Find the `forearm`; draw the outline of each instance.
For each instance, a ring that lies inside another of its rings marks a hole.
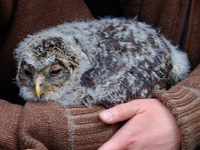
[[[85,149],[89,150],[96,149],[99,147],[110,138],[112,134],[112,130],[111,125],[107,125],[101,122],[98,116],[99,112],[101,112],[105,108],[96,105],[89,108],[79,105],[72,106],[64,108],[58,103],[54,102],[43,103],[27,102],[24,107],[23,112],[20,119],[19,130],[19,135],[20,147],[23,149],[52,149],[52,148],[61,150],[68,149]]]
[[[101,106],[96,105],[89,108],[79,105],[72,106],[63,108],[59,103],[53,102],[44,103],[34,102],[27,102],[23,107],[19,105],[12,104],[4,100],[0,100],[0,149],[4,150],[29,149],[52,149],[52,148],[61,150],[64,149],[96,149],[104,143],[112,136],[113,132],[112,125],[107,125],[100,121],[98,114],[105,109]]]

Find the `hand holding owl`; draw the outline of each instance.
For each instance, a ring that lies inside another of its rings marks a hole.
[[[179,128],[175,119],[171,112],[157,99],[141,99],[139,100],[135,100],[124,104],[118,105],[114,107],[104,111],[100,113],[100,117],[102,121],[108,124],[114,124],[123,121],[128,120],[115,134],[111,139],[99,148],[99,150],[117,149],[138,150],[144,149],[163,150],[168,150],[166,149],[175,150],[179,150],[181,143],[181,137]]]

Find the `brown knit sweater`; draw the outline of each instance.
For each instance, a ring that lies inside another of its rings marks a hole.
[[[23,106],[12,104],[8,102],[20,103],[21,99],[17,95],[18,91],[12,79],[15,78],[15,69],[13,59],[13,50],[17,45],[27,34],[31,34],[45,28],[65,22],[70,22],[74,20],[78,20],[93,19],[93,17],[85,4],[83,0],[54,0],[48,1],[34,0],[1,0],[0,3],[0,68],[0,98],[8,100],[0,100],[0,149],[39,149],[96,149],[111,137],[113,131],[112,126],[103,124],[98,117],[98,113],[105,109],[100,106],[94,106],[90,109],[83,106],[74,106],[63,108],[58,104],[54,102],[44,103],[38,103],[28,102]],[[199,44],[200,36],[200,0],[192,0],[189,18],[188,28],[183,26],[184,22],[185,14],[189,5],[189,0],[120,0],[122,7],[131,18],[138,14],[138,19],[152,25],[152,26],[161,28],[161,32],[176,45],[181,44],[184,51],[187,52],[192,66],[192,70],[197,67],[186,79],[174,87],[167,91],[155,91],[154,96],[161,100],[172,112],[177,120],[182,136],[182,150],[192,150],[200,146],[200,65],[198,66],[200,58],[200,48]],[[184,41],[184,30],[188,31]]]

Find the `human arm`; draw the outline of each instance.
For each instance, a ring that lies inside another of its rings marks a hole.
[[[86,149],[91,150],[96,149],[109,139],[113,133],[112,125],[107,125],[101,122],[98,116],[99,112],[106,110],[101,106],[93,106],[89,108],[79,105],[67,107],[63,108],[59,103],[53,102],[42,103],[38,102],[27,102],[23,107],[19,105],[12,104],[4,100],[0,100],[0,149],[3,150],[30,149],[43,149],[41,150],[50,149],[60,149],[58,150],[67,149]]]
[[[27,102],[23,109],[22,114],[20,119],[19,130],[19,135],[20,147],[23,149],[57,149],[61,150],[68,149],[89,149],[91,150],[96,149],[106,141],[109,139],[112,134],[112,129],[110,125],[106,125],[102,123],[98,117],[98,113],[105,109],[100,106],[92,106],[90,109],[84,106],[78,105],[64,108],[59,104],[55,102],[41,103]]]

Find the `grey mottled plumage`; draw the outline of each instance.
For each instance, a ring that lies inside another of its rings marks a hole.
[[[119,103],[123,103],[135,98],[142,98],[151,97],[152,90],[161,89],[165,89],[167,83],[175,83],[185,78],[189,70],[189,65],[186,54],[180,51],[174,46],[162,35],[148,25],[144,23],[133,20],[117,19],[102,19],[85,22],[81,22],[65,23],[42,31],[29,36],[23,40],[15,51],[15,58],[18,64],[17,83],[20,88],[20,94],[25,100],[36,101],[47,101],[54,100],[60,102],[63,106],[77,104],[83,104],[90,106],[93,104],[102,104],[108,107]]]

